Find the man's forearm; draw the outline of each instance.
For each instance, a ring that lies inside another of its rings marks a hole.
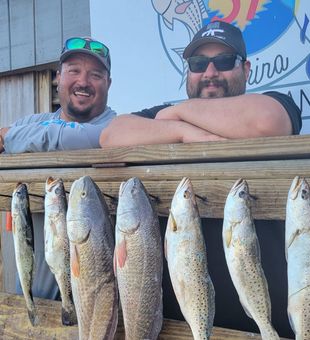
[[[213,140],[221,140],[221,137],[211,134],[207,131],[203,130],[185,122],[169,120],[155,120],[132,115],[121,115],[114,119],[107,128],[102,131],[100,138],[100,144],[102,147],[109,146],[125,146],[132,145],[163,144],[189,142],[195,142]]]
[[[291,134],[292,130],[291,122],[287,113],[280,103],[274,99],[265,95],[252,94],[233,97],[212,99],[191,99],[174,106],[169,107],[159,112],[155,119],[175,119],[184,121],[206,130],[214,134],[229,138],[246,138],[264,136],[283,135],[287,135]]]

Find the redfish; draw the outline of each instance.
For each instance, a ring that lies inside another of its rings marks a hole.
[[[161,329],[163,320],[162,309],[162,282],[163,260],[162,244],[161,240],[158,217],[147,192],[140,180],[137,178],[131,178],[120,186],[116,220],[115,272],[116,271],[123,314],[125,328],[126,340],[151,339],[157,339],[159,333]]]
[[[70,245],[70,256],[71,278],[73,297],[78,319],[79,337],[80,340],[89,339],[103,339],[108,340],[113,339],[116,330],[118,318],[118,297],[116,281],[113,270],[113,259],[114,243],[112,226],[107,205],[100,190],[93,180],[89,176],[85,176],[73,182],[70,192],[68,204],[67,219],[67,228]]]

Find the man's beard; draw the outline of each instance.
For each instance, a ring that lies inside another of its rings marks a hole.
[[[87,108],[83,110],[78,109],[74,106],[72,102],[71,101],[68,103],[67,110],[68,114],[73,118],[75,118],[77,122],[83,122],[88,121],[92,118],[91,113],[92,113],[93,105],[92,105]]]
[[[245,85],[244,79],[238,78],[228,83],[227,79],[207,79],[200,81],[196,87],[191,86],[191,85],[187,79],[187,93],[189,98],[217,98],[230,97],[240,95],[245,93]],[[218,88],[213,92],[212,91],[208,92],[206,96],[203,93],[203,89],[212,84]]]

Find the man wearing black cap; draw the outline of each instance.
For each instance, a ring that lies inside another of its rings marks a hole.
[[[187,92],[190,99],[174,106],[160,106],[145,110],[136,114],[155,119],[148,119],[131,114],[118,116],[101,135],[101,145],[128,145],[204,141],[234,138],[298,134],[301,128],[301,112],[289,96],[275,92],[269,92],[262,94],[245,94],[246,81],[250,70],[250,63],[247,59],[244,43],[240,30],[224,22],[213,22],[201,29],[184,51],[184,57],[188,62]],[[258,332],[254,322],[247,316],[240,303],[238,295],[232,283],[227,267],[222,244],[222,219],[203,219],[202,226],[208,252],[208,266],[215,289],[216,303],[215,326]],[[256,229],[260,242],[263,268],[268,282],[273,311],[272,316],[273,324],[280,334],[288,337],[292,336],[287,318],[287,283],[286,263],[284,253],[284,221],[267,221],[255,220]],[[163,289],[164,318],[183,319],[170,282],[166,262],[164,262]],[[164,234],[168,219],[160,217],[161,229]]]
[[[8,128],[0,128],[0,152],[13,153],[60,150],[84,149],[100,147],[99,142],[100,133],[117,114],[107,106],[108,91],[111,83],[110,73],[111,69],[111,63],[109,49],[104,44],[89,37],[74,37],[66,41],[60,57],[59,69],[57,75],[58,92],[61,106],[56,112],[30,115],[18,120]]]
[[[232,25],[221,21],[214,21],[203,27],[194,37],[190,44],[185,48],[183,56],[187,61],[189,68],[187,78],[187,92],[189,99],[177,105],[172,106],[166,105],[158,106],[137,112],[132,115],[121,115],[114,120],[107,129],[102,132],[100,140],[101,146],[189,142],[205,141],[238,138],[299,134],[301,127],[301,112],[289,96],[273,91],[262,94],[245,94],[246,84],[250,70],[250,62],[247,58],[246,48],[240,29]],[[156,118],[151,120],[144,118]]]

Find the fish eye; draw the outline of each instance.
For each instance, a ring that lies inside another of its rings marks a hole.
[[[81,197],[84,198],[86,197],[86,192],[84,190],[81,194]]]
[[[239,192],[239,197],[241,198],[245,198],[246,196],[246,192],[243,190]]]
[[[55,190],[55,194],[57,194],[57,195],[61,194],[61,190],[58,186]]]
[[[185,190],[183,196],[185,199],[189,199],[190,197],[190,192],[187,190]]]

